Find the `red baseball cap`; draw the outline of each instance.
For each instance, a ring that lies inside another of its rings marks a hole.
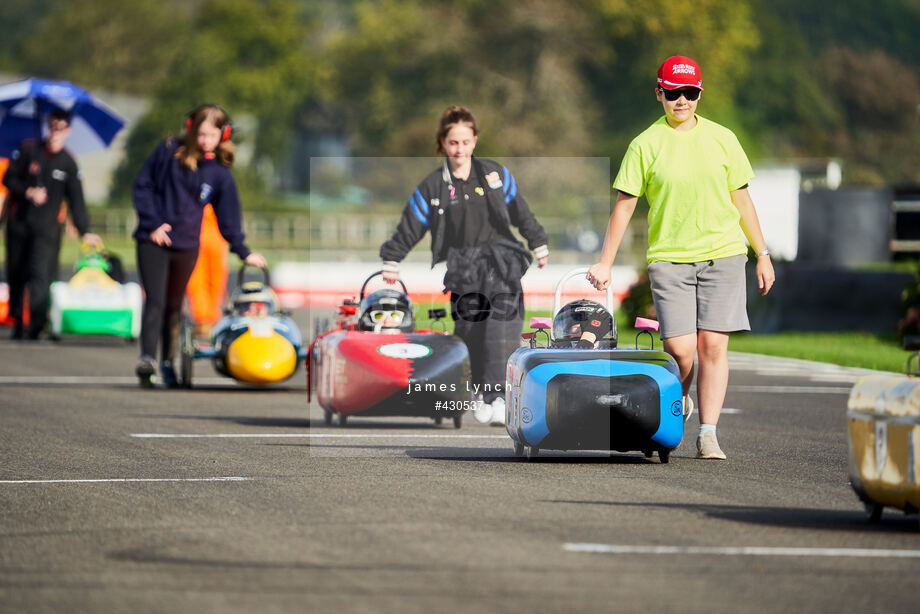
[[[686,87],[692,87],[703,91],[700,68],[696,62],[690,58],[685,56],[673,56],[664,61],[658,70],[657,77],[657,81],[658,87],[669,90]]]

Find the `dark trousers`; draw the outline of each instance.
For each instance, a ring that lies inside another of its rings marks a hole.
[[[26,228],[8,222],[6,237],[6,252],[7,276],[9,287],[9,314],[15,321],[16,329],[22,331],[24,294],[27,287],[29,291],[29,318],[28,337],[37,338],[47,323],[52,272],[57,270],[57,260],[61,235],[57,229],[44,233],[36,233]]]
[[[146,355],[156,359],[158,342],[161,344],[161,361],[171,361],[177,347],[182,306],[186,287],[197,260],[198,250],[174,250],[147,242],[137,242],[137,265],[139,276],[145,292],[145,297],[141,327],[141,356]]]
[[[470,357],[472,387],[482,393],[484,402],[490,403],[500,396],[504,399],[507,362],[511,354],[519,347],[524,315],[523,297],[521,293],[502,293],[491,297],[478,291],[464,294],[451,293],[451,315],[455,323],[454,334],[463,339],[469,351]]]

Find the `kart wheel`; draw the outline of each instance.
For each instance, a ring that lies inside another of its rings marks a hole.
[[[181,384],[183,388],[190,389],[192,388],[193,370],[193,359],[183,353],[181,361]]]
[[[537,458],[540,450],[538,446],[530,446],[527,450],[527,456],[528,460]]]
[[[665,464],[669,463],[670,450],[660,449],[659,448],[658,453],[660,463]]]
[[[194,345],[194,330],[191,322],[188,318],[184,318],[182,322],[180,348],[180,353],[181,359],[180,366],[181,384],[183,388],[192,389],[194,354],[195,350]]]
[[[513,441],[513,453],[515,457],[522,457],[524,453],[524,445],[517,441]]]
[[[868,522],[872,523],[876,523],[880,521],[883,511],[884,506],[880,504],[874,503],[864,503],[866,513]]]
[[[150,389],[154,387],[152,379],[152,375],[139,375],[139,384],[141,388]]]
[[[348,418],[348,416],[344,414],[338,414],[338,424],[341,428],[342,427],[346,426]]]
[[[463,417],[462,413],[457,415],[453,417],[453,422],[455,429],[457,429],[461,428],[462,424]]]
[[[433,419],[434,420],[434,424],[439,426],[441,425],[443,421],[443,417],[439,415],[440,416],[434,416]]]
[[[324,423],[327,425],[332,425],[333,421],[333,417],[332,413],[324,410]]]
[[[654,454],[655,453],[651,450],[646,450],[644,451],[643,451],[645,459],[646,458],[652,458]]]

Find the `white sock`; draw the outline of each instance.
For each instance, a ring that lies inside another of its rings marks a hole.
[[[710,432],[714,434],[716,433],[716,425],[706,424],[700,424],[698,436],[702,436],[705,434]]]

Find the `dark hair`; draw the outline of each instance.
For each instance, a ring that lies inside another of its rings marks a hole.
[[[204,152],[200,149],[197,143],[198,127],[206,121],[210,121],[216,128],[221,129],[230,124],[229,115],[218,105],[209,103],[200,105],[186,116],[186,132],[180,140],[181,144],[177,150],[175,156],[184,167],[193,170],[197,169],[198,164],[204,156]],[[219,161],[228,167],[233,165],[235,158],[235,146],[228,140],[219,143],[215,153]]]
[[[49,115],[48,120],[49,124],[54,121],[66,121],[69,127],[71,121],[71,116],[70,112],[60,109],[54,109]]]
[[[478,136],[478,128],[475,117],[469,110],[462,106],[455,105],[450,107],[445,110],[440,119],[438,131],[436,136],[437,154],[445,154],[442,142],[453,125],[461,123],[469,124],[473,132],[474,136]]]

